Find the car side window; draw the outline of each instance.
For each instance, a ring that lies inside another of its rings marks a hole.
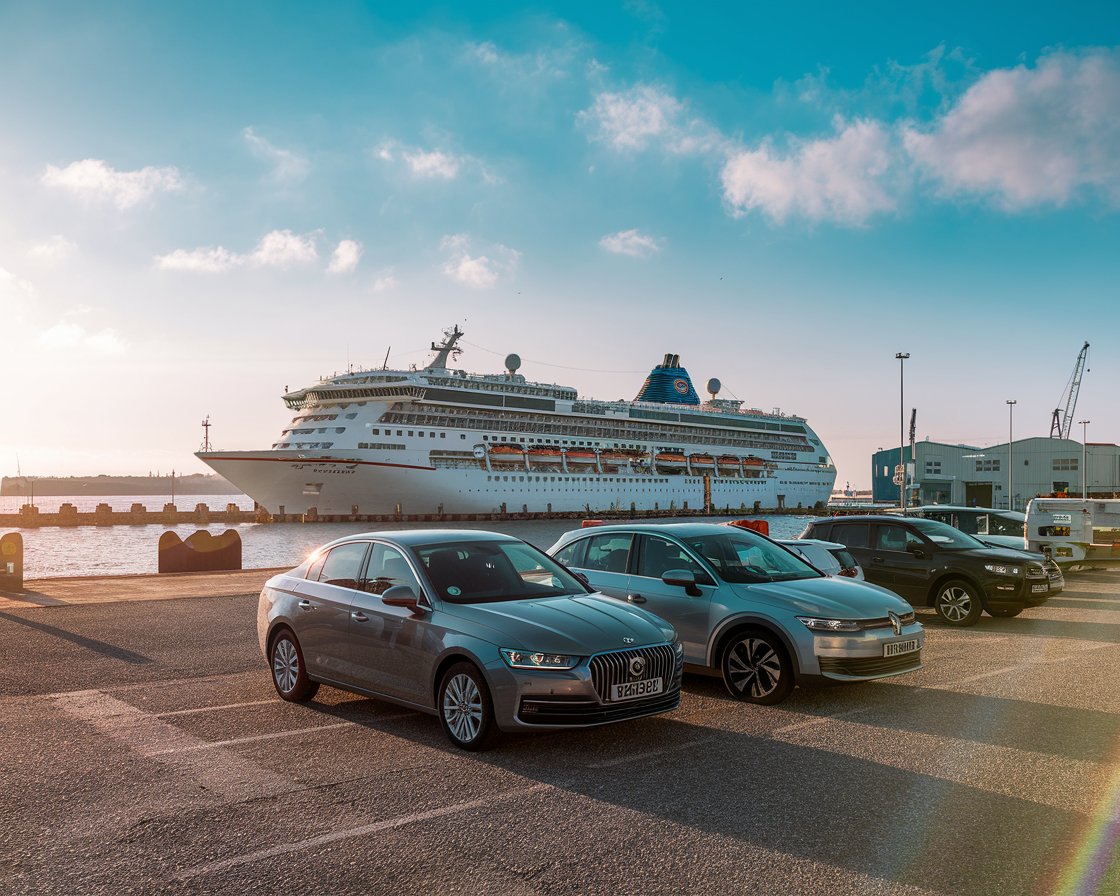
[[[591,537],[588,541],[586,558],[582,568],[618,573],[626,572],[633,539],[632,535],[624,533],[610,533]]]
[[[331,549],[327,555],[317,581],[336,586],[353,589],[357,588],[361,575],[362,565],[369,544],[365,542],[356,542],[340,545]]]
[[[812,537],[827,541],[832,540],[830,536],[833,523],[819,523],[812,526]]]
[[[698,575],[703,571],[701,566],[686,550],[664,538],[648,535],[643,537],[637,572],[639,576],[659,579],[668,569],[686,569]]]
[[[899,552],[905,551],[907,547],[908,532],[904,527],[888,524],[875,526],[875,542],[874,546],[877,550]]]
[[[869,526],[865,523],[838,523],[833,526],[831,540],[841,543],[850,548],[869,548]]]
[[[557,561],[570,568],[581,568],[585,566],[584,559],[587,546],[587,539],[579,539],[571,544],[557,551],[554,557]]]
[[[406,585],[412,588],[415,594],[419,595],[421,591],[419,583],[407,561],[398,549],[383,544],[374,544],[361,590],[378,595],[395,586]]]

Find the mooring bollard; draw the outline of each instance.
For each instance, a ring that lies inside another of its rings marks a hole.
[[[22,535],[16,531],[0,536],[0,591],[17,592],[23,592],[23,580],[24,572],[23,559],[24,555]]]
[[[162,534],[159,540],[158,572],[163,573],[240,570],[242,566],[242,544],[240,536],[235,530],[230,529],[217,536],[213,536],[206,530],[197,531],[183,540],[175,532],[167,531]]]

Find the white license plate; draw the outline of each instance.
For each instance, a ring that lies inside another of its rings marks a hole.
[[[611,701],[615,702],[631,700],[662,693],[664,680],[660,677],[613,685],[611,691]]]
[[[1049,584],[1032,584],[1031,589],[1031,593],[1047,593],[1049,589]]]
[[[884,645],[884,656],[887,657],[900,655],[919,650],[919,643],[918,638],[904,641],[888,643]]]

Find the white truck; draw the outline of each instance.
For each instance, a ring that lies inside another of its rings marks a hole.
[[[1025,526],[1028,550],[1041,552],[1050,556],[1065,570],[1096,566],[1120,566],[1120,499],[1038,498],[1034,498],[1028,503]]]

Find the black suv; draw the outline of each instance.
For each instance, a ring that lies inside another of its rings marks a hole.
[[[946,623],[957,626],[975,625],[983,609],[995,617],[1017,616],[1024,608],[1044,604],[1050,593],[1050,583],[1042,563],[1027,557],[1020,551],[991,547],[941,521],[885,515],[828,518],[810,523],[801,536],[845,544],[862,567],[867,580],[894,591],[915,606],[932,606]]]

